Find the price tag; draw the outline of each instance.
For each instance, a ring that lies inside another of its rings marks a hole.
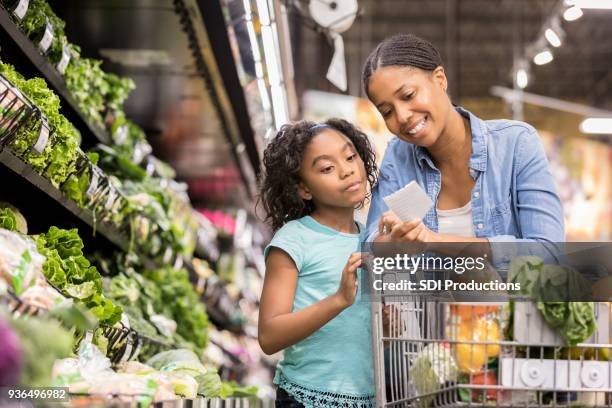
[[[53,26],[48,21],[45,28],[45,31],[43,37],[40,42],[39,45],[40,50],[44,53],[48,50],[53,40]]]
[[[155,165],[152,161],[151,157],[150,155],[147,159],[147,164],[145,170],[148,176],[153,176],[154,173],[156,168],[155,169]]]
[[[70,48],[66,45],[64,45],[62,52],[62,56],[56,67],[59,72],[63,75],[70,61],[71,57]]]
[[[167,247],[162,259],[164,263],[169,264],[172,257],[172,251],[170,247]]]
[[[123,353],[119,361],[119,364],[126,362],[129,358],[131,354],[133,347],[133,341],[130,335],[128,333],[128,337],[126,339],[125,348]]]
[[[29,0],[20,0],[18,4],[15,8],[13,12],[13,13],[17,18],[19,20],[23,19],[28,9],[29,4]]]
[[[99,176],[97,172],[92,168],[91,170],[92,172],[90,184],[85,194],[87,197],[91,198],[96,190],[98,185],[99,180]]]
[[[42,117],[41,125],[38,140],[32,148],[37,154],[42,154],[47,144],[49,137],[50,129],[49,131],[49,126],[47,123],[46,118]]]
[[[183,264],[183,259],[181,256],[177,255],[175,262],[173,266],[174,269],[177,270],[181,268],[182,268]]]
[[[117,130],[115,134],[115,143],[119,145],[123,145],[126,140],[128,136],[128,129],[127,125],[121,125]]]
[[[113,205],[116,198],[116,192],[114,188],[110,187],[109,190],[108,196],[104,207],[105,207],[106,210],[109,211],[111,210]]]

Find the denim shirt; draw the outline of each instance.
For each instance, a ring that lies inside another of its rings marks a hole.
[[[518,253],[520,245],[504,244],[508,242],[535,242],[543,244],[544,248],[553,247],[552,251],[558,251],[556,244],[565,240],[563,212],[561,204],[539,136],[534,128],[526,123],[510,120],[482,120],[461,107],[454,107],[462,116],[469,118],[472,136],[472,152],[469,162],[470,174],[475,181],[471,196],[473,227],[476,237],[487,238],[490,243],[494,265],[500,267],[506,264]],[[382,213],[389,210],[382,199],[414,180],[425,190],[434,203],[422,221],[433,231],[438,232],[437,198],[441,188],[441,174],[425,148],[394,138],[389,143],[381,165],[378,185],[373,190],[367,225],[368,239],[373,240],[377,232],[377,225]]]

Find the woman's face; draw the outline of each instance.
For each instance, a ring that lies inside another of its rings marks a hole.
[[[446,92],[447,83],[443,68],[439,67],[431,73],[417,68],[401,66],[390,66],[376,70],[370,78],[368,90],[370,98],[383,117],[387,127],[390,131],[404,141],[424,147],[428,147],[434,144],[445,128],[451,105]]]

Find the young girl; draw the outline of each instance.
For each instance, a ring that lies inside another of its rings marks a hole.
[[[353,211],[364,203],[368,190],[376,181],[376,168],[374,154],[366,135],[344,120],[333,119],[321,124],[303,121],[290,125],[284,125],[264,153],[265,176],[261,190],[262,203],[275,234],[265,251],[266,274],[260,305],[258,339],[264,352],[270,355],[284,349],[284,357],[277,367],[274,383],[278,385],[276,407],[372,407],[374,399],[374,383],[371,344],[370,307],[358,294],[359,267],[362,259],[359,253],[360,236],[366,229],[354,221]]]

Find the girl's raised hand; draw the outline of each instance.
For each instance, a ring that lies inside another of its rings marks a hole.
[[[363,253],[357,252],[351,254],[343,270],[339,287],[336,293],[336,295],[344,309],[350,306],[354,303],[357,294],[358,286],[358,282],[357,269],[361,266]]]

